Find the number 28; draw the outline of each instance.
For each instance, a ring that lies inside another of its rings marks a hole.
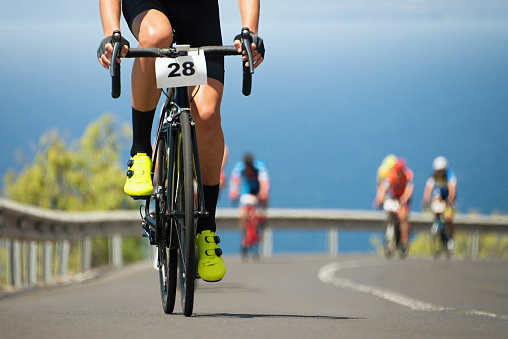
[[[169,63],[168,68],[172,69],[169,74],[168,77],[178,77],[183,75],[186,76],[190,76],[194,75],[196,71],[194,67],[194,63],[190,61],[186,61],[188,62],[184,62],[180,67],[180,63]],[[181,73],[179,72],[181,67],[182,69]]]

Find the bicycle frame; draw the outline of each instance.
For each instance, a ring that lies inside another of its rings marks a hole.
[[[195,127],[195,123],[191,115],[189,95],[187,86],[168,89],[166,102],[162,109],[152,159],[152,181],[157,183],[154,194],[146,198],[144,216],[141,211],[142,226],[150,240],[150,244],[158,246],[158,265],[163,309],[165,313],[173,313],[177,285],[180,281],[182,297],[182,308],[185,316],[191,316],[193,307],[196,272],[196,246],[195,242],[197,219],[206,215]],[[165,57],[174,58],[187,55],[190,46],[177,46],[173,48],[131,48],[124,57],[130,58],[147,57]],[[242,91],[245,96],[250,95],[253,70],[253,60],[250,48],[251,39],[249,29],[244,27],[241,34],[241,39],[250,67],[243,65],[243,76]],[[121,34],[116,30],[113,34],[113,47],[112,63],[110,68],[112,79],[112,95],[115,99],[121,95],[120,80],[120,65],[116,62],[121,46]],[[201,51],[207,56],[242,55],[235,46],[204,46],[194,49]],[[155,200],[155,211],[150,213],[150,202]],[[177,265],[179,270],[177,275]]]
[[[177,87],[179,88],[168,89],[167,99],[162,109],[156,137],[155,147],[152,158],[153,168],[151,172],[153,181],[155,173],[155,168],[160,165],[157,157],[158,153],[159,140],[163,139],[168,149],[173,149],[175,145],[176,134],[180,123],[180,114],[188,114],[191,122],[191,131],[193,154],[197,155],[198,151],[196,139],[195,124],[190,112],[190,105],[187,87]],[[194,211],[195,219],[207,215],[205,210],[201,174],[200,170],[195,170],[200,168],[199,157],[195,156],[193,159],[194,165],[194,174],[196,185],[196,205],[197,209]],[[146,201],[144,219],[148,225],[152,226],[156,231],[154,245],[164,245],[161,241],[159,233],[156,226],[156,220],[152,218],[149,210],[150,206],[150,200],[155,200],[155,194]],[[177,246],[171,231],[168,245],[173,248]],[[168,219],[176,216],[177,211],[171,210],[165,215]],[[174,161],[172,152],[168,152],[168,162],[170,165]],[[171,195],[167,194],[166,206],[171,206]],[[165,223],[167,226],[171,223]]]

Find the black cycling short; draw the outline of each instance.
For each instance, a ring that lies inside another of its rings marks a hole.
[[[145,11],[151,9],[155,9],[165,14],[168,18],[175,32],[175,36],[179,44],[187,44],[196,47],[210,45],[222,45],[218,0],[122,0],[122,6],[123,14],[132,33],[132,25],[136,16]],[[207,76],[224,83],[224,56],[206,57],[207,72]]]

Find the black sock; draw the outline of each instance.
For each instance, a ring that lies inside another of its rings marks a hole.
[[[216,227],[215,216],[217,203],[219,192],[219,184],[213,186],[209,186],[203,185],[203,192],[205,205],[205,209],[208,213],[208,216],[199,218],[198,220],[196,233],[198,234],[205,230],[209,230],[216,233]]]
[[[152,147],[150,139],[153,120],[155,113],[155,109],[150,111],[144,112],[139,111],[132,108],[132,115],[133,137],[133,142],[131,150],[131,157],[138,153],[146,153],[150,158],[152,155]]]

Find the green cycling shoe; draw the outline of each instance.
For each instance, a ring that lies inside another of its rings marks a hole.
[[[198,251],[198,274],[204,281],[211,282],[218,282],[223,278],[226,272],[226,268],[222,258],[222,251],[218,245],[220,239],[215,233],[208,230],[204,230],[196,236],[196,244]]]
[[[124,186],[124,192],[135,199],[145,199],[151,196],[153,192],[153,186],[151,176],[152,162],[150,157],[145,153],[138,153],[129,160],[128,165],[129,169],[127,172],[127,180]]]

